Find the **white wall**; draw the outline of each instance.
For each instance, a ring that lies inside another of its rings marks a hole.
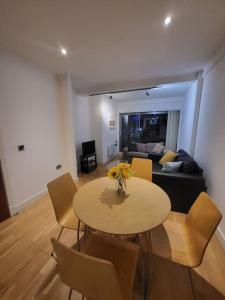
[[[96,149],[98,162],[101,164],[105,164],[109,160],[108,153],[108,146],[116,143],[116,135],[117,131],[115,127],[114,131],[109,129],[109,123],[110,119],[116,120],[116,111],[115,102],[111,100],[106,96],[93,96],[89,98],[90,104],[90,135],[92,139],[96,140]]]
[[[182,110],[182,121],[180,129],[180,139],[178,148],[182,148],[183,149],[190,154],[191,154],[191,147],[193,139],[192,135],[193,131],[195,110],[196,96],[197,86],[197,82],[195,82],[189,89],[184,99]]]
[[[211,195],[222,212],[224,216],[225,216],[225,186],[224,182],[225,174],[224,160],[225,138],[225,56],[215,64],[205,75],[203,79],[203,86],[197,133],[196,142],[195,153],[194,157],[203,168],[209,195]],[[223,218],[220,227],[220,231],[223,242],[225,246],[225,217]]]
[[[73,103],[73,90],[70,77],[67,75],[57,75],[58,90],[58,94],[60,106],[60,131],[62,139],[62,144],[61,146],[63,150],[63,164],[64,170],[68,170],[75,180],[77,177],[77,170],[76,166],[77,164],[76,157],[75,138],[74,117],[73,108],[74,110]]]
[[[19,210],[26,204],[45,192],[47,182],[65,172],[68,171],[68,166],[75,158],[70,158],[72,151],[68,151],[69,148],[67,134],[69,114],[68,116],[68,109],[65,105],[69,96],[65,99],[66,92],[58,93],[62,86],[66,87],[65,82],[60,84],[58,79],[53,75],[27,62],[20,57],[10,53],[1,51],[0,58],[0,153],[3,164],[3,169],[11,212],[13,213]],[[17,146],[24,143],[25,147],[25,152],[18,152]],[[56,170],[56,164],[62,164],[63,168],[59,171]]]
[[[76,150],[78,166],[79,166],[80,158],[81,153],[82,155],[82,150],[81,143],[86,141],[91,140],[91,136],[90,117],[90,104],[89,97],[87,96],[79,96],[77,95],[75,90],[73,88],[73,102],[74,122],[75,137],[76,143]]]
[[[101,112],[103,124],[102,125],[102,138],[103,144],[102,142],[103,150],[103,159],[102,159],[104,163],[108,161],[109,160],[108,153],[108,147],[111,145],[115,144],[117,139],[117,130],[116,109],[116,105],[114,101],[110,100],[108,96],[102,96],[101,107]],[[109,126],[109,121],[111,120],[115,120],[116,124],[115,129],[110,129]]]

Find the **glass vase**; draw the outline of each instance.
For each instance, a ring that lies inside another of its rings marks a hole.
[[[117,177],[118,189],[117,187],[117,192],[120,196],[124,196],[126,193],[126,182],[124,178],[120,177],[118,179]]]

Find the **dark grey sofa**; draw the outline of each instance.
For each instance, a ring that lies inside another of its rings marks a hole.
[[[147,152],[142,152],[138,151],[136,144],[138,143],[132,143],[130,146],[123,149],[122,158],[124,160],[130,163],[134,157],[140,158],[144,158],[148,159],[149,158],[156,161],[159,161],[160,159],[163,155],[163,153]],[[150,143],[152,144],[152,148],[154,148],[154,145],[158,144],[156,143]],[[151,158],[150,157],[151,155]]]
[[[188,169],[182,169],[178,172],[168,173],[163,172],[161,164],[159,164],[159,161],[164,154],[148,153],[144,155],[139,153],[136,156],[136,153],[125,149],[123,154],[123,158],[129,162],[131,162],[133,157],[139,157],[149,159],[151,159],[153,163],[152,177],[152,181],[163,189],[168,195],[170,197],[172,210],[178,212],[187,213],[199,194],[203,191],[207,191],[206,190],[205,180],[203,176],[203,171],[191,157],[183,150],[179,150],[176,160],[184,161],[182,165],[186,166],[186,161],[191,162],[192,168],[194,165],[195,171],[193,168],[187,173]]]

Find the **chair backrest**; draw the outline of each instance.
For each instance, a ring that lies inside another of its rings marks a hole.
[[[47,185],[50,196],[55,212],[56,218],[60,225],[60,220],[61,220],[68,209],[72,207],[73,199],[74,196],[77,190],[77,188],[74,181],[72,177],[69,173],[67,173],[49,182]]]
[[[195,265],[197,266],[201,264],[204,254],[208,244],[218,225],[222,217],[222,215],[212,200],[207,193],[203,192],[202,191],[194,203],[189,211],[186,219],[186,223],[188,231],[189,238],[190,250],[192,254],[192,259]]]
[[[89,299],[96,300],[116,300],[122,300],[122,296],[119,284],[113,264],[109,261],[90,256],[72,249],[62,244],[58,241],[52,237],[52,243],[54,251],[57,257],[58,267],[59,272],[62,282],[83,295]]]
[[[132,161],[131,167],[134,172],[134,176],[151,181],[152,181],[152,161],[148,159],[138,158],[133,158]]]

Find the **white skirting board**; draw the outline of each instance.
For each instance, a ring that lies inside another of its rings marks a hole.
[[[27,206],[33,202],[37,201],[38,200],[47,195],[48,195],[48,191],[46,187],[45,189],[44,189],[28,198],[15,205],[12,205],[9,207],[11,216],[12,216],[19,212]],[[75,179],[74,177],[74,182],[79,181],[78,177],[76,177]]]
[[[35,201],[40,199],[48,194],[47,189],[47,188],[39,192],[26,199],[19,203],[11,206],[10,207],[9,206],[11,215],[14,215],[19,212],[28,205]]]
[[[225,251],[225,237],[220,227],[218,227],[216,231],[216,235],[224,251]]]

